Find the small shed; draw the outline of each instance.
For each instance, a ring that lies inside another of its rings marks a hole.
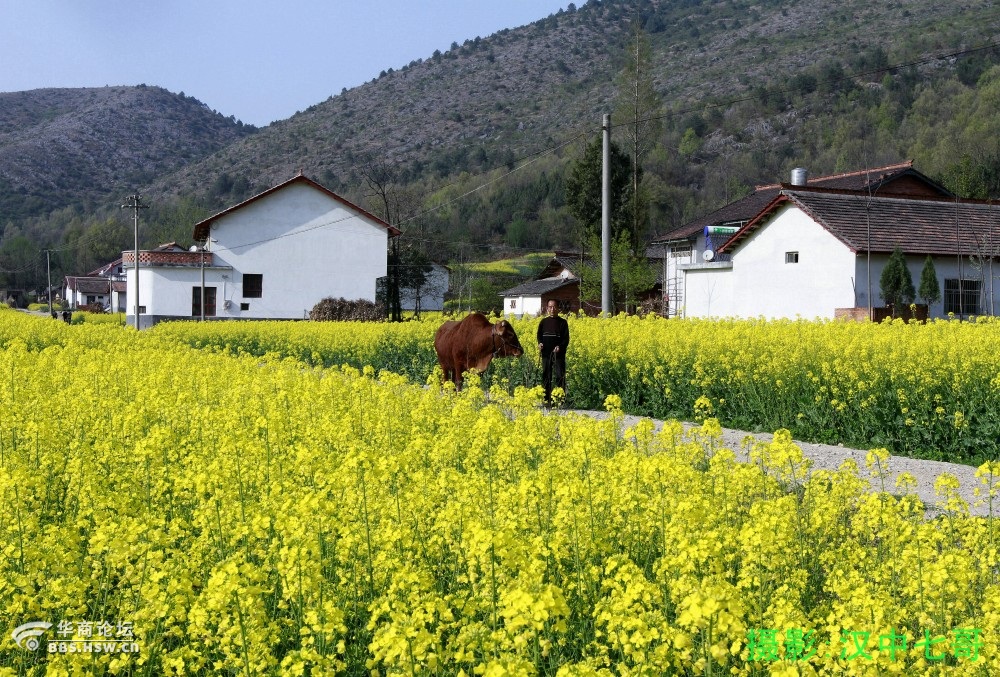
[[[570,266],[578,266],[580,262],[579,254],[557,252],[546,266],[534,279],[499,293],[504,299],[504,313],[518,317],[537,315],[541,315],[545,306],[549,300],[556,300],[560,306],[560,312],[577,313],[580,309],[580,279]]]

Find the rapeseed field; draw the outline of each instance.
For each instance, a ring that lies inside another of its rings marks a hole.
[[[915,423],[959,440],[987,416],[984,403],[966,401],[946,388],[994,398],[998,378],[987,353],[995,325],[865,326],[747,323],[696,324],[677,334],[661,320],[573,321],[571,397],[601,398],[607,421],[540,410],[541,389],[512,385],[512,377],[531,379],[530,360],[501,362],[488,382],[472,377],[460,394],[425,371],[431,325],[183,324],[141,333],[111,325],[74,325],[0,311],[0,674],[350,674],[535,675],[996,674],[1000,669],[1000,589],[996,519],[971,517],[947,474],[937,480],[943,517],[927,520],[907,476],[886,487],[888,452],[875,448],[865,466],[813,473],[786,429],[752,449],[753,464],[741,464],[718,443],[720,413],[737,412],[749,393],[802,407],[799,388],[828,389],[807,416],[891,403]],[[649,420],[622,431],[622,413],[654,391],[704,422],[688,436],[676,422],[655,434]],[[979,469],[982,501],[997,507],[1000,464],[985,461]],[[368,364],[389,344],[405,375]],[[705,354],[693,334],[705,331],[722,344]],[[735,396],[721,384],[756,383]],[[865,372],[865,360],[892,374]],[[809,361],[811,375],[795,375]],[[821,341],[828,353],[810,354]]]

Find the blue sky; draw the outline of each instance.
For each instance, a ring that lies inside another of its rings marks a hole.
[[[301,0],[289,3],[271,0],[0,0],[0,91],[8,92],[50,87],[77,87],[148,84],[193,96],[219,112],[259,126],[288,117],[335,94],[370,80],[381,72],[450,48],[451,43],[487,36],[499,30],[528,24],[566,7],[570,0],[331,0]]]

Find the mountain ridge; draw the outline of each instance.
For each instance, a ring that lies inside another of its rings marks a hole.
[[[182,165],[209,155],[256,130],[215,112],[198,100],[151,85],[70,89],[50,88],[0,94],[0,177],[8,197],[12,192],[30,204],[27,208],[13,209],[9,198],[0,204],[8,219],[11,213],[34,215],[45,209],[57,209],[77,201],[87,202],[96,197],[133,191],[137,185],[147,184],[157,176],[173,172]]]
[[[362,169],[380,164],[407,203],[406,215],[423,214],[412,227],[424,241],[466,242],[477,248],[546,248],[578,242],[578,227],[566,208],[564,181],[568,166],[599,130],[602,113],[613,111],[634,20],[644,28],[652,46],[653,81],[662,101],[663,130],[644,164],[653,233],[665,231],[743,194],[757,183],[782,179],[790,167],[802,164],[818,174],[915,158],[924,173],[942,178],[960,156],[979,154],[988,135],[971,136],[950,121],[958,117],[949,107],[979,96],[976,82],[1000,59],[995,48],[950,59],[929,59],[930,55],[1000,42],[1000,15],[987,0],[963,0],[955,5],[903,0],[887,5],[851,0],[832,6],[822,1],[594,0],[524,26],[503,30],[407,64],[259,130],[221,116],[194,99],[146,86],[73,91],[45,90],[46,104],[19,117],[9,111],[12,94],[0,94],[0,223],[7,224],[1,244],[25,235],[39,246],[61,241],[73,220],[77,239],[93,222],[114,218],[122,196],[139,190],[154,204],[146,236],[190,241],[190,222],[303,172],[363,206],[370,206]],[[139,115],[140,102],[157,107]]]

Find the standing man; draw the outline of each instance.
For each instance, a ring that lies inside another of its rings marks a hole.
[[[566,320],[558,316],[558,304],[556,300],[549,300],[546,307],[547,315],[539,324],[537,332],[538,345],[541,355],[543,366],[543,383],[545,391],[545,404],[550,407],[552,403],[551,394],[553,387],[553,374],[557,385],[565,391],[565,355],[570,341],[568,324]]]

